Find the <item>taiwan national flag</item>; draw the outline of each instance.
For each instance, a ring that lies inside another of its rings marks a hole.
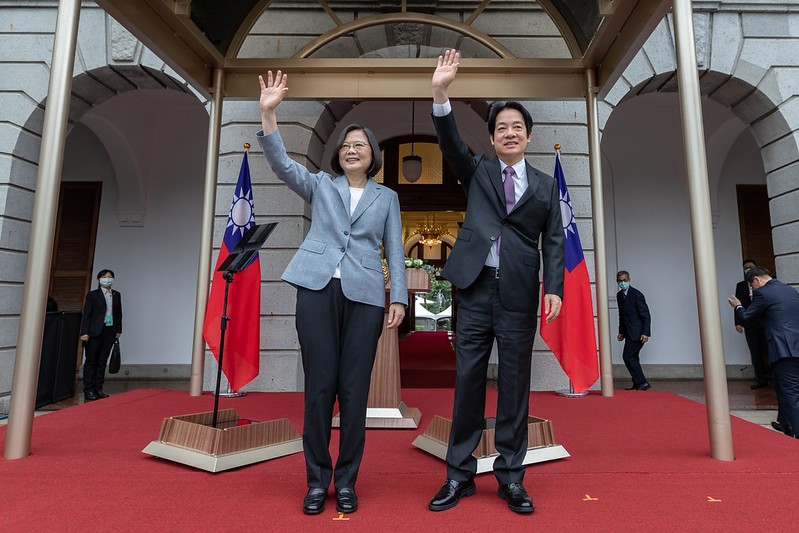
[[[259,258],[256,254],[252,261],[243,269],[237,273],[229,287],[227,310],[226,314],[229,318],[226,329],[222,369],[233,391],[239,390],[259,374],[260,310],[260,299],[261,277]],[[213,274],[212,283],[203,326],[203,337],[218,362],[219,358],[221,320],[226,282],[218,268],[240,241],[245,232],[255,224],[253,198],[247,151],[245,151],[218,258]]]
[[[588,272],[568,191],[560,160],[560,151],[556,149],[555,171],[554,175],[559,184],[561,214],[565,237],[565,263],[563,304],[559,317],[547,325],[543,313],[541,318],[540,335],[554,354],[571,382],[573,389],[578,392],[586,391],[597,381],[599,373],[592,301]]]

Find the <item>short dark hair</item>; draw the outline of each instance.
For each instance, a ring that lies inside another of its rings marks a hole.
[[[620,270],[622,271],[618,271],[616,275],[616,279],[618,279],[620,276],[625,275],[629,278],[630,276],[629,272],[625,270]]]
[[[113,271],[109,269],[101,269],[96,276],[98,280],[102,277],[109,273],[110,273],[113,278],[115,275]]]
[[[379,143],[375,136],[369,128],[356,124],[350,124],[342,130],[339,136],[334,153],[332,155],[330,164],[333,171],[338,175],[342,175],[344,172],[339,160],[339,149],[343,143],[348,133],[359,130],[364,132],[369,142],[372,158],[372,163],[367,172],[367,177],[374,177],[380,170],[382,166],[382,158]]]
[[[756,261],[752,259],[746,258],[748,259],[744,259],[742,263],[742,266],[746,264],[747,263],[751,263],[756,266],[758,265]]]
[[[745,279],[747,283],[751,283],[752,279],[755,277],[766,276],[771,277],[771,273],[766,267],[755,266],[747,272]]]
[[[499,113],[505,109],[513,109],[519,111],[523,116],[528,136],[529,135],[533,126],[533,121],[530,113],[522,104],[516,101],[499,101],[493,103],[489,109],[488,122],[488,126],[489,134],[493,136],[495,130],[496,118]]]

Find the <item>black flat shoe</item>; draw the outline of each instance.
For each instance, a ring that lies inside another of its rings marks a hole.
[[[109,397],[109,395],[103,391],[102,390],[99,390],[95,391],[95,395],[96,395],[98,399],[101,399]]]
[[[321,513],[324,509],[325,505],[325,499],[327,495],[327,490],[320,488],[310,488],[307,493],[303,501],[303,513],[312,515]]]
[[[353,488],[343,488],[337,490],[336,495],[337,505],[336,503],[336,508],[339,512],[346,513],[351,513],[356,511],[358,506],[357,503],[357,496]]]
[[[84,397],[85,401],[94,401],[99,399],[95,392],[91,391],[84,393]]]
[[[461,497],[469,496],[475,494],[476,488],[473,479],[461,482],[451,479],[447,479],[443,485],[434,496],[429,505],[429,509],[435,511],[442,511],[454,507],[459,501]]]
[[[641,390],[643,391],[648,390],[652,387],[651,386],[648,382],[644,382],[644,383],[635,387],[636,390]]]
[[[524,487],[521,483],[511,483],[506,485],[501,485],[498,490],[498,496],[508,502],[508,508],[517,513],[534,513],[535,507],[530,497]]]

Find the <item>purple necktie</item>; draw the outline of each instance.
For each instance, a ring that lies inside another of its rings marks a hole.
[[[513,176],[516,174],[512,166],[507,166],[503,171],[505,178],[503,184],[505,199],[506,210],[508,214],[511,212],[514,207],[516,202],[515,197],[515,190]],[[501,246],[501,235],[497,239],[497,252],[499,256]]]
[[[503,171],[505,177],[503,186],[504,186],[505,201],[507,213],[510,213],[514,207],[516,202],[515,197],[515,190],[513,177],[515,174],[513,167],[507,166]]]

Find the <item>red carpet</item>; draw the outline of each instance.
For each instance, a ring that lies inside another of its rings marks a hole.
[[[551,393],[531,393],[531,413],[553,420],[556,441],[570,451],[570,458],[528,467],[525,482],[538,508],[532,516],[516,516],[496,495],[496,482],[490,473],[478,477],[478,492],[447,512],[431,513],[425,506],[446,475],[442,461],[410,445],[434,415],[450,416],[452,390],[405,389],[402,400],[424,413],[419,430],[369,430],[359,484],[360,510],[340,521],[331,499],[324,514],[310,517],[302,514],[300,505],[306,489],[303,456],[297,454],[214,475],[140,453],[157,435],[163,417],[210,410],[214,400],[208,395],[195,399],[179,391],[140,390],[35,418],[31,457],[16,461],[0,460],[0,531],[343,531],[495,531],[529,529],[544,531],[791,531],[799,519],[796,495],[799,490],[799,441],[733,417],[733,430],[736,462],[710,460],[704,406],[669,393],[620,391],[611,399],[593,393],[584,399],[566,399]],[[242,398],[220,400],[221,408],[235,407],[242,416],[260,420],[288,417],[300,430],[302,411],[301,393],[252,393]],[[495,391],[489,391],[489,415],[495,406]],[[5,441],[5,428],[0,428],[0,443]]]
[[[423,331],[416,331],[399,340],[401,382],[405,388],[453,388],[455,384],[455,353],[453,347],[453,342],[446,331],[427,332]]]

